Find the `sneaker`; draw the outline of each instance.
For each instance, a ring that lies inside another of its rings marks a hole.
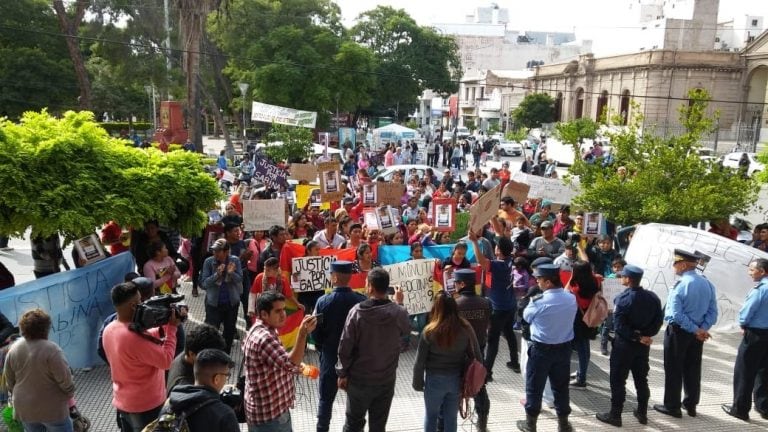
[[[573,379],[569,384],[571,387],[580,388],[585,388],[587,387],[587,383],[586,382],[582,382],[577,379]]]
[[[576,372],[574,372],[570,374],[570,378],[572,379],[576,379],[578,375],[578,373]]]

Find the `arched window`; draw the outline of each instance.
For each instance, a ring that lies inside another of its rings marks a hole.
[[[584,88],[578,88],[576,92],[576,96],[574,110],[574,119],[582,118],[584,113]]]
[[[622,125],[627,125],[628,123],[630,104],[630,94],[629,90],[623,90],[620,101],[620,113],[622,120]]]
[[[604,111],[608,105],[608,91],[603,90],[597,100],[597,104],[596,111],[595,120],[599,122],[600,121]]]

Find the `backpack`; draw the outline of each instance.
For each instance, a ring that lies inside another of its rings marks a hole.
[[[608,315],[609,310],[607,301],[599,290],[592,299],[589,306],[583,313],[583,322],[590,328],[595,328],[599,326],[604,322]]]
[[[154,420],[145,427],[141,432],[191,432],[186,419],[202,408],[217,401],[217,399],[208,399],[188,408],[187,410],[177,413],[172,410],[168,399],[165,403],[158,418]]]

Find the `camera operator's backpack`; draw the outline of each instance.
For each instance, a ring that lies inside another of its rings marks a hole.
[[[216,399],[208,399],[197,404],[191,406],[187,409],[180,412],[176,412],[172,410],[168,400],[164,405],[158,418],[154,420],[145,427],[141,432],[190,432],[186,419],[200,409],[216,401]]]

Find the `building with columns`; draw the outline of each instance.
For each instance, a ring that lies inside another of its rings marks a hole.
[[[643,127],[653,127],[660,134],[675,133],[680,130],[678,107],[687,101],[687,92],[694,88],[705,88],[713,98],[709,106],[711,112],[720,111],[719,123],[721,131],[737,127],[741,119],[741,90],[745,67],[744,60],[738,53],[726,52],[696,52],[661,50],[654,50],[630,54],[599,58],[587,53],[575,61],[538,67],[532,79],[533,92],[549,93],[556,101],[556,116],[558,121],[566,121],[586,117],[598,120],[604,111],[621,114],[625,125],[633,109],[638,109],[644,118]],[[631,101],[638,103],[639,107],[633,108]]]
[[[742,114],[743,122],[756,132],[755,136],[749,137],[751,143],[768,142],[768,32],[767,30],[746,46],[742,53],[745,63],[743,94],[744,105]]]

